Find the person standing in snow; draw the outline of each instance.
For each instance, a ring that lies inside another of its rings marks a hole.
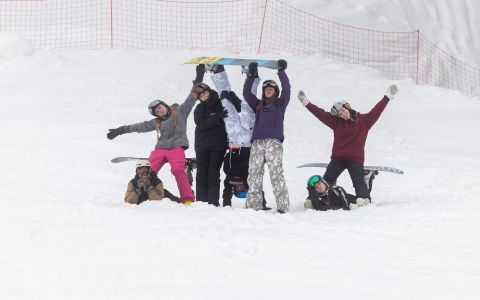
[[[151,169],[151,166],[148,160],[139,160],[136,165],[136,174],[134,178],[129,181],[124,199],[125,203],[138,204],[148,200],[161,200],[168,197],[171,201],[179,202],[180,198],[176,197],[163,187],[163,183]]]
[[[200,101],[194,111],[194,120],[196,125],[195,132],[195,149],[197,161],[196,184],[196,193],[197,201],[207,202],[212,205],[219,206],[220,180],[220,171],[225,153],[228,145],[224,119],[228,116],[228,111],[224,109],[217,92],[204,83],[200,83],[195,86],[194,91]],[[203,81],[203,74],[196,74],[202,77]]]
[[[154,119],[130,125],[126,125],[113,129],[108,129],[107,138],[111,140],[120,135],[127,133],[136,132],[140,133],[153,131],[157,131],[157,142],[155,148],[151,153],[148,159],[151,165],[152,171],[157,174],[166,162],[170,163],[172,173],[175,177],[180,194],[180,202],[188,206],[196,199],[190,185],[185,169],[185,161],[186,163],[185,151],[189,146],[189,142],[186,134],[187,122],[188,116],[196,103],[197,93],[192,90],[182,104],[174,104],[170,106],[162,100],[154,100],[149,104],[148,109],[151,115],[155,117]],[[202,80],[197,76],[194,82],[194,86]],[[197,68],[197,74],[205,71]]]
[[[312,209],[324,211],[329,210],[343,209],[344,210],[350,210],[350,204],[355,204],[359,206],[364,206],[369,204],[369,200],[365,198],[359,198],[346,192],[341,186],[331,185],[320,175],[312,175],[307,181],[307,190],[309,194],[304,204],[305,209]]]
[[[331,159],[323,177],[329,185],[334,185],[337,179],[346,168],[349,173],[355,189],[355,193],[357,197],[371,199],[370,193],[364,177],[370,174],[364,174],[364,149],[368,133],[371,128],[379,118],[389,101],[393,99],[398,90],[397,85],[390,85],[385,96],[366,114],[359,113],[352,109],[349,103],[345,101],[336,102],[332,107],[329,114],[323,109],[318,107],[309,101],[303,91],[299,92],[298,97],[303,106],[304,106],[323,123],[333,130],[334,136]]]
[[[231,200],[234,194],[236,198],[246,198],[249,188],[247,180],[251,145],[251,138],[255,120],[255,113],[245,101],[243,101],[232,91],[228,76],[223,65],[207,65],[207,69],[211,72],[211,79],[214,84],[217,91],[221,92],[221,101],[224,108],[228,111],[228,115],[224,120],[227,133],[229,147],[223,161],[223,169],[226,176],[224,180],[223,201],[223,206],[231,206]],[[255,78],[252,87],[252,93],[256,94],[257,88],[261,78]],[[266,203],[263,191],[262,194],[262,209],[269,210]]]
[[[284,60],[278,60],[279,69],[278,74],[282,87],[281,94],[278,84],[272,80],[267,80],[262,83],[262,96],[259,100],[252,92],[252,86],[255,80],[258,76],[258,63],[249,63],[247,77],[244,85],[243,94],[244,98],[255,113],[255,123],[251,139],[252,141],[251,153],[249,161],[249,172],[248,179],[249,191],[247,195],[247,208],[258,210],[262,210],[262,189],[265,162],[267,164],[269,171],[273,189],[277,204],[277,212],[282,213],[288,212],[289,208],[289,197],[285,179],[284,179],[282,163],[284,134],[283,125],[284,117],[286,109],[290,100],[290,83],[285,71],[288,63]]]

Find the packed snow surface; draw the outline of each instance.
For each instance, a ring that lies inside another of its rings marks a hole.
[[[323,169],[295,167],[307,162],[329,162],[333,133],[308,112],[296,98],[296,93],[303,88],[312,102],[328,109],[337,99],[347,99],[355,109],[366,113],[382,97],[389,82],[376,71],[361,66],[335,64],[317,57],[283,56],[289,61],[288,73],[292,86],[292,97],[285,118],[284,168],[291,201],[291,212],[283,215],[243,209],[244,201],[235,199],[234,208],[215,208],[200,202],[187,207],[168,201],[150,202],[137,206],[124,204],[123,198],[128,180],[134,176],[134,162],[111,164],[110,159],[117,156],[148,156],[155,143],[156,133],[122,135],[111,141],[106,138],[107,129],[150,119],[146,105],[157,97],[170,103],[183,101],[190,90],[195,66],[181,64],[187,59],[204,53],[185,51],[110,51],[55,53],[45,50],[0,63],[1,118],[0,179],[1,204],[0,217],[1,246],[0,299],[292,299],[336,299],[356,297],[363,299],[474,299],[480,272],[480,216],[478,206],[480,158],[477,119],[480,101],[454,91],[428,86],[417,86],[410,80],[396,82],[400,89],[398,97],[391,101],[370,133],[366,148],[366,164],[394,166],[405,170],[405,175],[382,173],[374,180],[373,204],[365,208],[352,207],[351,211],[304,211],[306,178],[315,173],[323,174]],[[237,67],[227,67],[233,87],[239,94],[244,80]],[[166,165],[159,174],[166,187],[178,194],[173,176]],[[270,182],[267,175],[264,183],[269,205],[276,207]],[[186,156],[194,156],[193,145],[194,122],[190,116],[188,131],[191,147]],[[339,183],[353,193],[348,174],[343,174]],[[277,78],[273,71],[260,69],[261,78]],[[230,56],[243,56],[238,53],[224,53]]]

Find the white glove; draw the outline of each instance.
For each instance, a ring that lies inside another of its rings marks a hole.
[[[302,104],[302,105],[306,107],[309,103],[309,101],[306,96],[304,92],[302,91],[304,90],[300,90],[298,94],[298,98]]]
[[[394,98],[398,91],[398,86],[394,84],[390,85],[387,89],[387,91],[385,95],[390,99],[394,99]]]
[[[357,206],[362,207],[362,206],[366,206],[371,203],[370,202],[369,199],[365,198],[357,198],[356,202]]]

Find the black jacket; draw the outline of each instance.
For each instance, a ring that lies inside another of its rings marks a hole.
[[[356,203],[356,196],[348,194],[346,192],[342,187],[338,186],[330,186],[327,190],[327,194],[323,196],[316,192],[312,187],[308,187],[309,194],[308,199],[311,200],[313,208],[316,210],[327,211],[325,210],[335,209],[333,210],[340,209],[349,210],[349,203]]]
[[[194,120],[196,125],[195,132],[195,150],[222,150],[227,148],[228,144],[227,135],[225,127],[224,119],[217,115],[224,110],[217,92],[212,90],[208,99],[204,102],[199,103],[194,111]]]

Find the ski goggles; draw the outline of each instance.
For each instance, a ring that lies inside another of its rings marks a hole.
[[[277,83],[275,81],[271,80],[268,80],[264,82],[262,86],[262,88],[265,88],[270,87],[274,88],[278,87]]]
[[[341,101],[339,101],[334,104],[333,105],[331,109],[331,114],[337,116],[341,108],[344,107],[348,109],[350,109],[351,108],[349,103],[343,100]]]

